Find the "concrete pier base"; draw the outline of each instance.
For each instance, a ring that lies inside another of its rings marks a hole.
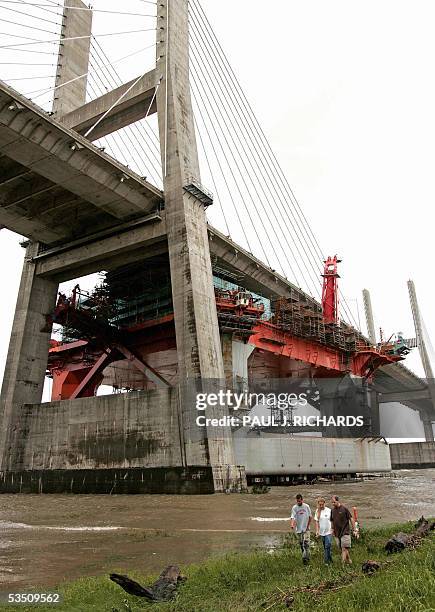
[[[435,468],[435,442],[415,442],[411,443],[402,443],[390,444],[390,450],[392,469],[410,469]]]
[[[201,466],[191,466],[187,468],[177,467],[143,468],[82,469],[48,470],[27,470],[16,472],[0,472],[0,493],[47,494],[62,494],[67,493],[80,494],[211,494],[215,492],[212,468]]]
[[[179,389],[175,386],[151,391],[60,401],[41,404],[14,405],[14,428],[9,433],[9,453],[0,473],[0,493],[132,493],[204,494],[218,492],[237,492],[246,490],[245,467],[214,462],[208,450],[207,439],[199,435],[195,443],[197,461],[188,460],[185,451],[186,438],[180,435],[181,406]]]

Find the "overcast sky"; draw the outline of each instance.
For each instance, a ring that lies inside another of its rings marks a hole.
[[[435,5],[431,1],[409,2],[384,0],[357,2],[342,0],[299,2],[292,0],[276,0],[273,4],[256,0],[203,0],[202,4],[286,173],[297,197],[324,251],[329,254],[338,253],[343,260],[341,267],[342,286],[350,304],[358,298],[362,319],[361,290],[366,287],[371,290],[377,328],[382,325],[386,336],[400,330],[408,337],[415,336],[405,282],[411,277],[415,281],[421,308],[429,333],[435,330],[434,292],[431,260],[435,191],[433,172],[435,132],[435,88],[433,76]],[[16,235],[2,229],[0,233],[1,282],[0,373],[3,369],[23,257]],[[113,58],[128,53],[129,46],[115,38],[106,48]],[[123,10],[144,10],[140,0],[128,0],[122,3]],[[95,0],[94,8],[119,8],[119,2]],[[407,361],[417,372],[422,373],[418,357],[416,353]],[[126,80],[141,71],[130,64]],[[17,60],[15,55],[2,53],[1,62]],[[94,31],[100,22],[109,31],[108,22],[95,21]],[[130,21],[125,29],[136,25]]]

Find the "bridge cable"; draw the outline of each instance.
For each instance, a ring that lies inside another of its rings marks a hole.
[[[137,163],[139,166],[139,160],[143,160],[144,155],[150,165],[149,168],[152,168],[156,175],[154,175],[154,172],[150,172],[150,175],[157,186],[161,180],[160,177],[161,172],[159,168],[160,164],[159,158],[155,161],[149,156],[147,148],[143,143],[143,136],[137,129],[136,131],[130,126],[126,126],[127,129],[117,131],[116,136],[119,138],[126,149],[136,153],[137,157]],[[98,86],[99,91],[103,93],[107,92],[107,88],[104,83],[99,72],[91,76],[93,77],[97,86],[97,78],[104,91]],[[124,137],[130,142],[130,147],[125,141]],[[141,154],[136,145],[136,143],[142,152]],[[152,157],[152,151],[149,151],[149,152]],[[146,175],[147,170],[145,165]]]
[[[194,89],[192,89],[192,96],[197,107],[197,111],[200,116],[205,129],[216,160],[220,168],[223,179],[231,201],[237,217],[243,232],[246,243],[250,252],[252,252],[252,248],[247,235],[243,224],[240,217],[237,206],[234,200],[233,193],[229,186],[227,181],[226,174],[223,170],[221,165],[220,158],[217,152],[206,123],[200,106],[197,101],[196,94]],[[212,175],[212,180],[215,186],[216,194],[218,197],[218,192],[213,174]],[[198,131],[199,136],[201,141],[202,141],[201,131]],[[204,152],[206,151],[204,147]]]
[[[276,157],[260,124],[249,102],[215,33],[200,3],[195,0],[191,0],[192,7],[197,7],[197,18],[201,20],[201,25],[204,32],[208,34],[209,43],[214,45],[216,55],[220,60],[222,69],[226,71],[230,83],[239,96],[247,114],[247,118],[249,117],[254,128],[270,160],[275,171],[280,178],[282,185],[288,193],[291,202],[303,227],[311,234],[311,240],[307,233],[307,237],[316,245],[319,257],[323,261],[325,258],[306,218]]]
[[[240,168],[233,151],[224,135],[224,137],[231,153],[246,190],[249,195],[260,220],[262,218],[255,203],[255,199],[249,189],[245,179],[245,173],[249,176],[248,169],[242,155],[239,156],[240,162],[244,169],[244,173]],[[213,93],[213,88],[217,95],[218,99],[224,100],[224,97],[219,95],[215,87],[212,88],[209,84],[216,83],[216,75],[213,75],[205,69],[199,67],[202,77],[200,79],[201,85],[207,83],[211,97],[214,101],[216,97]],[[236,151],[240,151],[240,145],[238,148],[234,139],[233,134],[238,135],[238,130],[234,130],[234,125],[229,126],[222,111],[225,107],[223,101],[220,107],[221,115],[224,126],[223,128],[218,118],[217,123],[223,133],[227,132],[231,140]],[[263,210],[264,214],[263,228],[270,243],[275,256],[278,262],[280,262],[280,258],[275,250],[264,219],[268,218],[268,212],[262,202],[262,199],[254,182],[253,184],[254,190],[260,204]],[[271,223],[272,230],[275,234],[279,245],[291,269],[292,268],[283,245],[272,224]],[[195,44],[194,42],[191,49],[193,61],[192,66],[198,65],[199,66],[204,65],[204,61],[200,62],[197,60]],[[211,107],[210,99],[204,85],[202,91]],[[240,138],[238,139],[248,161],[250,157],[246,154],[246,150]],[[215,118],[218,114],[214,111]],[[270,211],[274,212],[272,206]],[[283,273],[286,274],[283,268]],[[229,119],[231,123],[231,117]]]
[[[31,6],[39,10],[44,11],[62,18],[63,17],[62,13],[57,12],[49,9],[48,8],[44,8],[40,5],[36,5],[32,4],[29,3],[24,0],[14,0],[14,1],[19,3],[20,4]],[[10,0],[1,0],[1,2],[6,2],[6,1],[10,2]]]
[[[159,166],[161,166],[160,147],[159,138],[146,121],[145,123],[137,122],[132,126],[127,126],[131,129],[136,128],[138,133],[144,132],[142,136],[145,139],[149,139],[156,152],[153,152],[157,160]],[[108,76],[108,82],[112,82],[115,87],[117,87],[123,83],[122,79],[114,67],[114,63],[105,64],[107,68],[106,72]],[[98,40],[95,40],[95,51],[100,59],[101,61],[100,51],[102,56],[108,60],[108,58]],[[109,66],[112,70],[113,74],[110,73]],[[155,47],[154,43],[151,47]],[[148,127],[149,135],[147,129]]]
[[[159,185],[161,172],[160,168],[161,160],[156,155],[154,151],[149,150],[150,155],[157,161],[155,162],[149,157],[147,148],[143,146],[142,138],[145,142],[145,137],[149,137],[146,132],[142,133],[138,128],[140,124],[138,121],[134,126],[126,126],[124,133],[126,137],[130,142],[134,148],[139,160],[143,157],[138,151],[132,140],[133,137],[139,147],[156,173],[158,178],[157,181],[154,176],[153,179]],[[101,61],[101,57],[99,51],[94,47],[90,48],[93,52],[91,62],[96,61]],[[110,66],[115,73],[117,73],[110,62],[103,65],[105,70],[101,72],[107,74],[108,78],[114,80],[108,69]],[[95,74],[103,87],[107,90],[99,72]],[[117,134],[126,147],[121,129]],[[114,82],[115,87],[119,87],[119,83]],[[108,60],[101,47],[100,48],[102,52]],[[96,53],[98,57],[96,60],[94,53]],[[94,42],[98,45],[98,40]]]
[[[84,39],[97,38],[111,36],[115,36],[142,32],[155,31],[155,27],[150,29],[143,29],[130,31],[126,31],[106,33],[85,35],[81,36],[67,37],[63,37],[55,39],[45,40],[33,39],[34,42],[24,43],[17,43],[9,45],[4,45],[0,46],[0,48],[11,49],[18,47],[24,46],[28,46],[36,44],[49,44],[53,43],[58,44],[60,40],[62,42],[67,41]]]
[[[158,163],[161,164],[160,151],[160,143],[159,138],[150,127],[147,122],[142,123],[138,121],[135,125],[138,129],[140,131],[139,127],[143,127],[146,135],[146,128],[148,128],[150,133],[151,143],[154,139],[154,146],[157,151],[158,157]],[[110,78],[116,87],[122,85],[123,81],[118,73],[115,69],[113,63],[109,65],[116,77],[110,74],[109,68],[106,72],[110,81]],[[109,59],[103,49],[98,40],[92,41],[90,42],[95,42],[95,52],[101,60],[100,51],[103,58]]]
[[[205,106],[205,110],[220,147],[237,190],[246,211],[252,227],[265,257],[267,264],[271,267],[270,261],[262,243],[256,227],[254,223],[250,212],[238,182],[236,179],[233,168],[228,158],[221,140],[216,129],[217,124],[220,128],[222,133],[224,132],[221,127],[219,120],[214,110],[213,109],[214,122],[210,115],[210,111],[212,107],[209,99],[207,95],[207,103]],[[199,79],[193,65],[191,65],[192,71],[192,76],[193,83],[196,87]],[[241,175],[237,161],[233,153],[231,153],[238,172]],[[224,133],[224,138],[228,147],[228,142]]]
[[[199,42],[202,60],[206,60],[211,70],[213,70],[215,78],[211,80],[215,85],[220,81],[224,89],[219,98],[222,102],[220,108],[224,108],[231,122],[231,115],[236,122],[239,128],[234,131],[244,152],[245,156],[268,203],[276,222],[276,227],[280,228],[287,247],[294,257],[293,250],[291,244],[286,237],[282,224],[283,222],[288,232],[292,232],[291,231],[280,208],[276,207],[282,220],[279,220],[274,207],[269,198],[268,190],[263,186],[267,181],[263,170],[264,164],[264,160],[260,160],[261,164],[257,162],[255,154],[258,148],[250,136],[248,131],[249,125],[244,122],[241,114],[237,110],[238,100],[234,96],[232,89],[229,85],[216,62],[211,49],[210,49],[205,41],[203,45]],[[297,242],[294,242],[299,256],[313,282],[313,277],[302,256]],[[313,285],[319,292],[319,277],[315,273]],[[280,244],[293,276],[294,272],[285,250]],[[300,266],[297,256],[295,259],[301,274],[304,278],[306,283],[305,275]],[[207,54],[211,59],[213,66],[212,68],[207,58]],[[294,231],[296,230],[290,217],[290,222]],[[196,47],[193,36],[192,43]],[[257,190],[257,197],[260,197]],[[230,103],[235,100],[235,104]],[[195,29],[191,30],[196,33]],[[279,241],[279,236],[276,234]]]
[[[57,25],[61,27],[63,25],[62,24],[52,20],[34,15],[30,15],[29,13],[21,11],[17,9],[4,6],[3,7],[3,3],[6,1],[4,0],[0,0],[0,9],[6,10],[15,13],[29,17],[29,16],[37,20],[49,23],[53,25]],[[24,2],[23,3],[19,3],[22,4],[26,5],[29,3]]]
[[[193,0],[193,4],[198,5],[204,17],[202,20],[202,31],[208,33],[209,39],[212,38],[217,46],[218,55],[230,78],[234,86],[240,97],[245,108],[249,114],[252,123],[257,129],[259,135],[265,147],[276,173],[279,177],[282,185],[290,197],[290,201],[296,210],[297,216],[302,225],[309,240],[308,245],[312,254],[312,246],[317,251],[321,259],[324,259],[323,254],[312,230],[308,223],[304,214],[282,170],[252,109],[244,93],[214,32],[200,4]],[[355,320],[351,312],[350,313],[350,318]],[[347,304],[345,298],[343,297],[344,304]],[[347,307],[346,311],[351,311]],[[197,15],[198,19],[202,16]],[[317,271],[320,272],[321,268]]]
[[[148,128],[150,133],[151,142],[154,146],[158,155],[157,159],[160,166],[161,162],[160,153],[159,139],[147,122],[143,123],[139,122],[134,125],[138,128],[138,132],[140,132],[140,127],[143,127],[146,136],[146,128]],[[124,83],[123,82],[120,76],[116,70],[115,71],[114,64],[109,63],[105,72],[107,73],[109,81],[111,80],[116,87]],[[107,56],[98,40],[91,41],[92,45],[95,41],[95,44],[94,50],[100,60],[101,60],[100,51],[102,56],[108,60]],[[110,74],[109,67],[110,67],[115,75],[115,77]]]
[[[98,9],[82,7],[77,7],[65,5],[57,3],[49,4],[36,4],[29,2],[18,0],[0,0],[0,4],[21,4],[32,7],[39,8],[46,8],[49,13],[62,16],[62,13],[56,12],[50,9],[52,6],[61,8],[62,10],[66,9],[70,10],[83,11],[94,13],[101,13],[128,16],[134,16],[155,18],[158,16],[154,14],[136,13],[120,11],[115,11],[103,9]],[[15,10],[5,7],[1,7],[7,10]],[[22,13],[26,15],[28,13]]]
[[[204,145],[202,135],[199,129],[195,115],[193,117],[196,132],[199,137],[206,162],[211,176],[214,190],[214,196],[215,194],[223,217],[227,232],[227,234],[230,238],[230,231],[224,209],[221,202],[214,178],[212,173],[208,155]]]
[[[133,132],[131,136],[129,132],[123,132],[120,130],[115,134],[108,134],[101,138],[105,140],[109,137],[115,144],[121,154],[121,158],[125,160],[126,165],[129,166],[132,159],[134,159],[134,153],[143,163],[143,154],[145,156],[149,164],[148,169],[146,163],[140,171],[144,176],[149,175],[155,184],[159,184],[159,171],[155,166],[153,162],[149,157],[147,152],[140,141]],[[96,97],[105,93],[98,84],[93,74],[90,75],[94,79],[94,83],[99,92]],[[123,153],[123,151],[117,142],[117,137],[120,140],[125,150]],[[129,160],[127,158],[125,152],[130,152]],[[137,144],[143,153],[141,154],[135,144]],[[97,74],[99,82],[102,82],[100,75]],[[126,138],[130,144],[126,143]],[[96,139],[100,142],[102,139]],[[153,174],[155,170],[156,175]],[[133,135],[134,141],[132,138]]]
[[[231,90],[232,88],[227,86],[226,89],[226,94],[222,97],[224,100],[229,97],[231,98]],[[319,284],[318,277],[317,273],[316,272],[315,278],[314,285],[318,291]],[[244,123],[239,112],[239,119],[238,121],[243,127]],[[255,151],[259,147],[254,145],[249,148],[253,151]],[[305,261],[304,263],[305,267],[307,267]],[[261,163],[260,165],[257,167],[261,167]],[[223,76],[222,79],[223,81]],[[299,268],[300,270],[300,265]],[[305,274],[304,277],[305,279]]]

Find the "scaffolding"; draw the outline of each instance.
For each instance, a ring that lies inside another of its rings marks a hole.
[[[272,322],[282,330],[299,337],[308,338],[321,344],[333,347],[351,353],[357,351],[357,331],[345,324],[325,323],[321,307],[315,301],[295,290],[291,289],[289,296],[275,299],[272,303],[272,309],[273,313]]]

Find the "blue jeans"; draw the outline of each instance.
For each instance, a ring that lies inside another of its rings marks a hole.
[[[324,549],[324,562],[328,564],[332,562],[332,556],[331,552],[332,542],[332,535],[326,535],[321,537]]]

